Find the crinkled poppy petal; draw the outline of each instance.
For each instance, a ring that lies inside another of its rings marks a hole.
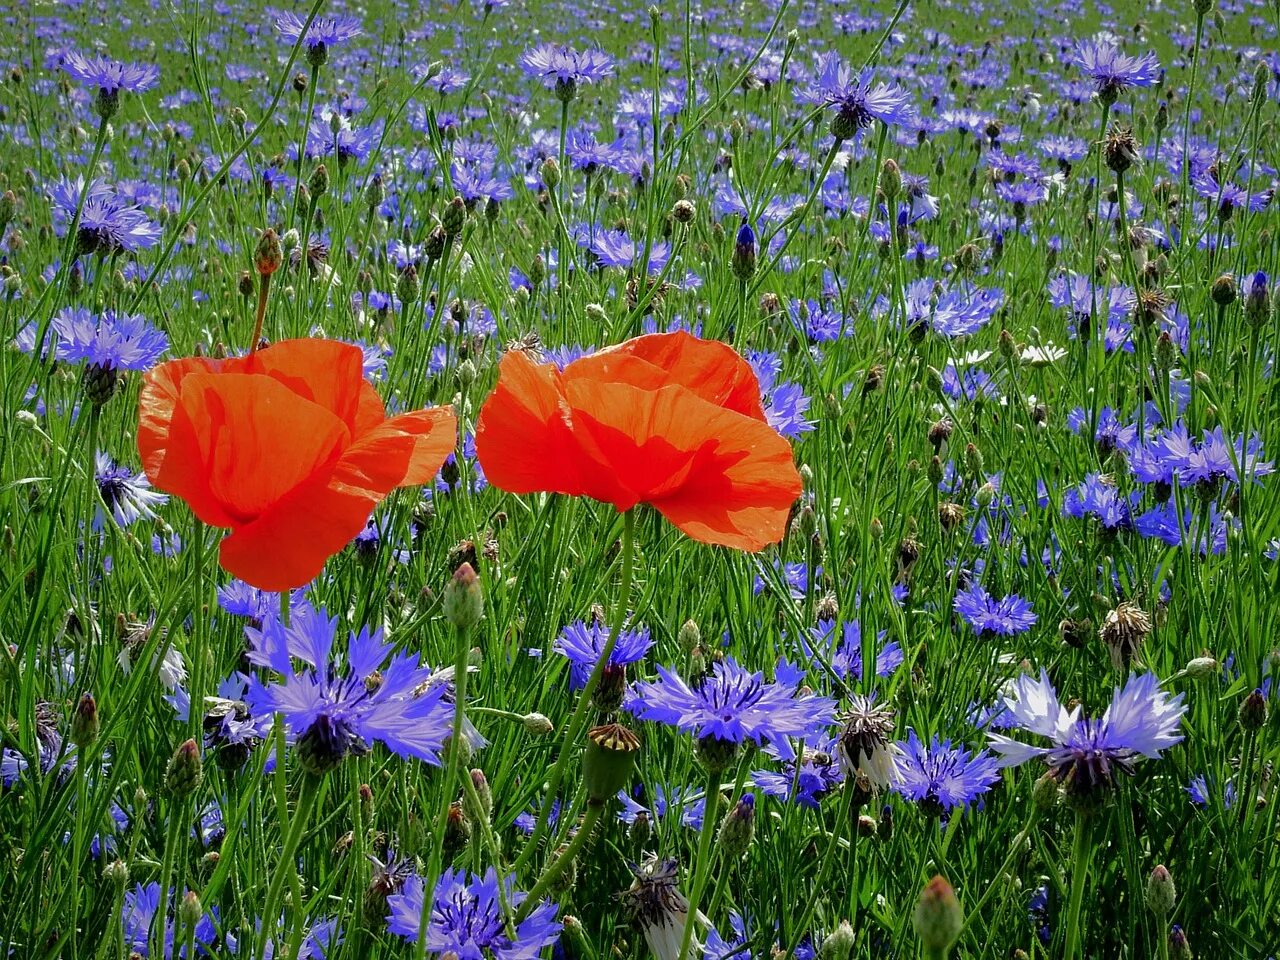
[[[399,486],[425,485],[431,483],[445,460],[456,449],[457,421],[451,407],[439,407],[410,412],[388,419],[362,436],[344,451],[335,473],[335,482],[382,495]]]
[[[559,375],[553,366],[535,364],[519,351],[511,351],[500,360],[498,384],[483,405],[477,422],[475,440],[477,456],[488,481],[500,489],[513,493],[552,492],[573,495],[583,495],[582,455],[571,433]]]
[[[363,358],[359,348],[340,341],[312,338],[279,341],[242,360],[244,372],[265,374],[286,386],[289,390],[334,414],[354,435],[358,419],[368,423],[370,391],[376,399],[376,393],[363,377]]]
[[[649,503],[686,534],[702,542],[755,551],[783,539],[791,505],[803,489],[788,442],[765,424],[737,412],[717,408],[677,385],[650,392],[619,384],[593,384],[577,381],[567,385],[576,430],[587,448],[614,465],[637,491],[639,501]]]
[[[700,339],[682,331],[642,336],[576,361],[565,369],[565,379],[584,377],[605,381],[618,379],[650,390],[671,384],[684,386],[699,397],[717,406],[736,411],[761,422],[765,421],[758,380],[750,365],[728,345],[718,341]],[[633,363],[619,363],[624,358],[641,361],[652,369]]]
[[[313,580],[322,570],[328,558],[342,549],[366,524],[380,497],[368,495],[356,487],[333,483],[337,470],[332,470],[310,478],[274,504],[254,522],[237,528],[220,543],[220,564],[232,574],[259,589],[278,592],[301,586]]]
[[[290,390],[283,383],[267,375],[224,373],[192,373],[185,378],[178,403],[192,423],[210,494],[237,524],[250,523],[272,507],[285,494],[336,460],[350,440],[346,425],[330,411]]]
[[[233,519],[211,493],[196,431],[196,424],[179,403],[183,381],[190,375],[214,370],[214,362],[203,358],[186,358],[160,364],[145,374],[139,400],[138,450],[144,471],[155,488],[183,498],[202,522],[217,526],[230,526]]]

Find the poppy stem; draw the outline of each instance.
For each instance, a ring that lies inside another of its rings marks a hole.
[[[266,273],[260,275],[259,291],[255,319],[255,323],[249,347],[250,356],[257,351],[260,342],[269,297],[269,292],[272,274]]]
[[[581,692],[579,700],[547,784],[547,789],[533,833],[512,870],[518,873],[537,849],[547,830],[550,811],[562,783],[568,759],[574,751],[574,746],[581,735],[592,700],[619,637],[629,604],[633,577],[634,555],[634,530],[635,516],[634,509],[624,512],[621,554],[621,584],[608,636],[590,676]]]

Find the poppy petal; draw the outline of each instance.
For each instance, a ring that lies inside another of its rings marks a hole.
[[[559,374],[551,365],[537,365],[521,352],[513,351],[504,355],[500,362],[498,383],[483,405],[476,426],[475,443],[477,456],[488,480],[503,491],[519,494],[546,491],[578,496],[586,492],[583,484],[581,454],[571,432]]]
[[[207,373],[214,369],[214,362],[203,358],[187,358],[165,362],[148,371],[144,377],[139,400],[138,450],[143,468],[153,486],[185,500],[200,520],[213,526],[231,526],[232,518],[211,493],[194,422],[179,401],[183,382],[192,374]]]
[[[238,372],[264,374],[280,382],[292,392],[331,412],[355,434],[357,422],[362,420],[367,428],[370,394],[376,399],[376,393],[363,377],[363,357],[359,347],[339,341],[311,338],[275,342],[240,361],[245,365]],[[236,372],[236,368],[228,367],[226,372]],[[379,400],[379,413],[383,409]]]
[[[190,374],[185,378],[178,404],[196,428],[198,459],[204,470],[210,494],[238,524],[253,522],[285,494],[338,458],[350,435],[342,421],[330,411],[293,392],[280,381],[268,376],[224,372]]]
[[[410,412],[388,419],[362,436],[344,451],[338,466],[338,482],[383,495],[396,487],[424,485],[431,483],[445,460],[455,449],[457,437],[457,421],[451,407],[438,407]]]
[[[649,502],[687,535],[698,541],[755,551],[782,539],[791,505],[803,489],[788,442],[767,425],[737,412],[716,407],[681,386],[669,386],[657,391],[644,391],[627,384],[603,384],[574,380],[566,386],[576,433],[589,455],[612,467],[591,474],[600,484],[590,494],[625,509],[637,502]],[[634,492],[631,504],[620,500],[610,486],[609,478],[620,476]]]
[[[655,389],[670,384],[683,386],[702,399],[716,406],[736,411],[761,422],[765,421],[758,380],[751,366],[728,345],[720,341],[699,339],[684,331],[642,336],[576,361],[565,369],[565,379],[584,377],[608,381],[619,380],[649,389]],[[622,357],[642,362],[654,368],[648,371],[636,363],[621,363]]]

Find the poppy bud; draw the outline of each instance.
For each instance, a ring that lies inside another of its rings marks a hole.
[[[492,792],[488,781],[483,771],[478,768],[470,770],[469,775],[475,790],[475,801],[471,801],[468,794],[468,813],[474,818],[482,819],[487,822],[491,820],[493,807]]]
[[[129,868],[126,862],[120,859],[116,859],[106,864],[103,869],[103,879],[113,884],[124,886],[128,882],[130,874]]]
[[[193,793],[200,785],[203,779],[202,762],[198,745],[194,739],[188,739],[179,745],[168,764],[165,777],[165,787],[167,792],[176,799],[182,799]]]
[[[549,190],[553,190],[557,188],[561,180],[559,164],[555,158],[551,157],[547,157],[542,164],[540,172],[542,182]]]
[[[902,174],[899,166],[892,158],[888,158],[883,161],[880,179],[880,188],[886,200],[891,204],[900,195],[902,188]]]
[[[254,255],[254,266],[259,276],[269,276],[278,270],[283,262],[283,253],[281,241],[273,229],[268,228],[262,233]]]
[[[701,643],[701,636],[700,629],[695,621],[688,619],[679,629],[677,639],[680,647],[686,654],[690,653]]]
[[[1176,902],[1176,890],[1171,876],[1165,865],[1157,865],[1152,872],[1146,885],[1145,898],[1147,907],[1159,918],[1163,918],[1172,912]]]
[[[1184,668],[1185,674],[1192,679],[1199,680],[1211,679],[1217,675],[1219,670],[1219,664],[1215,657],[1207,655],[1190,660]]]
[[[744,793],[736,805],[726,813],[721,823],[717,837],[719,848],[723,857],[730,861],[738,860],[746,853],[754,837],[755,827],[755,802],[753,793]]]
[[[950,884],[942,876],[935,876],[923,889],[913,914],[913,926],[927,953],[934,957],[945,957],[958,938],[963,925],[963,911]]]
[[[545,736],[551,734],[555,729],[554,725],[550,719],[541,713],[531,712],[522,716],[522,721],[525,731],[535,736]]]
[[[470,563],[463,562],[455,571],[451,579],[444,589],[443,604],[445,618],[457,629],[466,630],[475,626],[483,615],[483,597],[479,578]]]
[[[744,282],[750,279],[754,274],[756,267],[757,247],[755,234],[750,224],[744,219],[737,233],[731,263],[734,275],[740,280]]]
[[[203,908],[199,897],[194,891],[188,890],[185,894],[179,907],[179,918],[183,924],[190,928],[195,926],[201,919],[203,915]]]
[[[96,702],[91,694],[86,692],[81,696],[72,719],[71,732],[71,741],[78,747],[83,749],[95,742],[99,734],[100,724]]]
[[[628,785],[641,744],[637,736],[630,729],[620,724],[612,723],[595,727],[588,731],[587,741],[582,760],[582,770],[589,803],[593,805],[603,804]]]
[[[820,960],[849,960],[856,942],[856,936],[848,920],[842,920],[838,927],[824,939],[819,955]]]

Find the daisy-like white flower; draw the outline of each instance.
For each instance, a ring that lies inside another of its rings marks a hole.
[[[1174,696],[1163,690],[1157,677],[1151,673],[1130,675],[1123,688],[1116,688],[1112,702],[1099,720],[1082,716],[1080,705],[1068,711],[1062,703],[1043,669],[1038,680],[1024,673],[1014,681],[1011,693],[1003,699],[1012,726],[1051,741],[1049,746],[1037,746],[994,733],[988,735],[991,749],[1001,756],[1001,767],[1014,766],[1035,758],[1043,758],[1070,798],[1091,800],[1115,786],[1117,771],[1132,775],[1139,758],[1158,759],[1162,752],[1183,740],[1179,727],[1186,708],[1182,693]]]
[[[894,728],[894,713],[890,708],[876,704],[874,698],[855,694],[842,718],[844,724],[837,741],[837,754],[842,770],[863,788],[874,794],[893,785],[902,776],[899,766],[900,748],[890,739]]]

